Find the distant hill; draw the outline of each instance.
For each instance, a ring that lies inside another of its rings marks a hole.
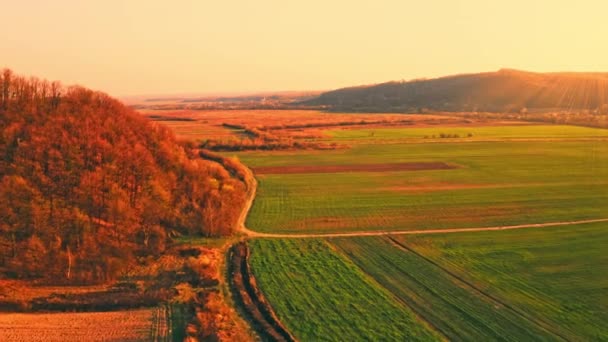
[[[500,112],[539,111],[573,111],[584,110],[608,112],[608,73],[576,73],[572,72],[550,73],[537,73],[507,69],[503,69],[496,72],[457,75],[431,79],[415,80],[403,82],[391,82],[374,85],[345,88],[323,93],[316,98],[303,102],[304,105],[325,106],[332,110],[365,111],[376,112],[380,111],[415,112],[427,110],[440,111],[477,111]]]
[[[274,92],[243,94],[209,95],[195,96],[163,96],[147,97],[141,96],[124,98],[123,101],[131,107],[139,109],[162,110],[197,110],[220,109],[273,109],[300,108],[298,103],[315,98],[321,94],[321,91],[284,91],[282,92]]]

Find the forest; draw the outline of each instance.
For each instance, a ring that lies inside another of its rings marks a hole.
[[[237,161],[219,157],[208,160],[190,145],[178,141],[170,130],[152,122],[108,95],[78,86],[63,87],[60,83],[16,75],[6,68],[0,75],[0,277],[33,280],[44,283],[79,284],[105,282],[163,252],[172,238],[182,235],[219,236],[232,233],[246,199],[246,182],[235,175],[234,168],[242,164]]]

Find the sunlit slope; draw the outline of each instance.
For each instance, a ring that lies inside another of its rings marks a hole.
[[[387,111],[413,111],[425,108],[433,110],[458,111],[520,111],[525,108],[529,110],[578,110],[583,109],[608,111],[608,73],[536,73],[505,69],[494,72],[451,76],[434,79],[415,80],[406,82],[391,82],[375,85],[340,89],[324,93],[317,98],[305,103],[328,106],[336,110]]]

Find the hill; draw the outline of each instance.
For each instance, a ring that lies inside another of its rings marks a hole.
[[[343,111],[398,112],[418,112],[426,110],[441,111],[474,111],[497,112],[542,111],[590,111],[608,113],[608,73],[537,73],[506,69],[495,72],[457,75],[438,78],[398,82],[391,82],[374,85],[345,88],[324,93],[314,99],[304,102],[304,104],[325,106],[333,110]]]
[[[245,201],[245,184],[224,167],[222,158],[203,160],[189,146],[178,143],[169,129],[151,122],[108,95],[81,87],[62,87],[59,83],[17,76],[5,69],[0,76],[0,278],[41,279],[47,281],[74,283],[103,282],[113,278],[125,269],[163,252],[170,237],[181,234],[212,236],[231,234]]]

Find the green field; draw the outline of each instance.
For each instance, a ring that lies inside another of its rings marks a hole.
[[[608,143],[601,141],[530,141],[524,142],[493,142],[357,145],[350,149],[334,151],[287,153],[250,153],[239,156],[249,166],[356,164],[438,161],[458,165],[457,169],[452,170],[314,174],[278,174],[258,176],[259,184],[257,196],[247,222],[249,229],[266,232],[320,232],[477,227],[589,219],[607,216],[608,210]]]
[[[560,125],[537,125],[523,126],[516,125],[512,126],[490,126],[468,127],[447,127],[441,126],[435,127],[413,128],[386,128],[329,130],[325,132],[335,140],[355,140],[359,142],[372,140],[389,139],[441,139],[441,134],[454,136],[456,135],[460,138],[467,138],[468,140],[509,139],[576,139],[587,138],[608,137],[608,130],[595,128],[580,127]]]
[[[408,307],[395,301],[388,291],[378,286],[344,257],[332,251],[325,242],[318,240],[252,240],[251,244],[252,250],[252,269],[261,288],[277,313],[279,318],[295,336],[303,341],[337,340],[341,341],[412,340],[438,340],[440,337],[419,321]]]
[[[608,246],[607,223],[600,223],[566,227],[409,237],[369,237],[322,240],[253,240],[252,266],[259,284],[280,318],[296,336],[304,341],[319,340],[404,340],[404,332],[417,331],[416,336],[430,339],[432,335],[419,333],[424,328],[432,330],[436,335],[450,340],[471,341],[507,340],[513,341],[552,340],[605,340],[608,336],[608,302],[606,298],[608,259],[605,251]],[[413,321],[411,311],[419,318]]]
[[[608,278],[605,272],[608,268],[608,222],[556,227],[434,235],[414,235],[304,239],[252,240],[252,267],[260,286],[282,321],[300,340],[404,340],[413,338],[465,341],[608,340]],[[605,140],[608,131],[565,126],[511,126],[507,127],[437,128],[337,130],[329,132],[336,141],[348,141],[352,148],[329,151],[250,152],[237,155],[248,166],[297,166],[444,162],[458,167],[446,170],[364,172],[258,174],[258,192],[247,222],[249,229],[272,233],[310,233],[468,228],[608,218],[608,144]],[[461,139],[424,139],[420,135],[461,134],[466,130],[473,132],[473,137]]]
[[[570,340],[608,340],[608,268],[608,222],[585,225],[516,231],[488,232],[432,236],[401,237],[397,239],[444,268],[480,286],[487,293],[511,305],[524,316],[533,317],[553,331]]]

